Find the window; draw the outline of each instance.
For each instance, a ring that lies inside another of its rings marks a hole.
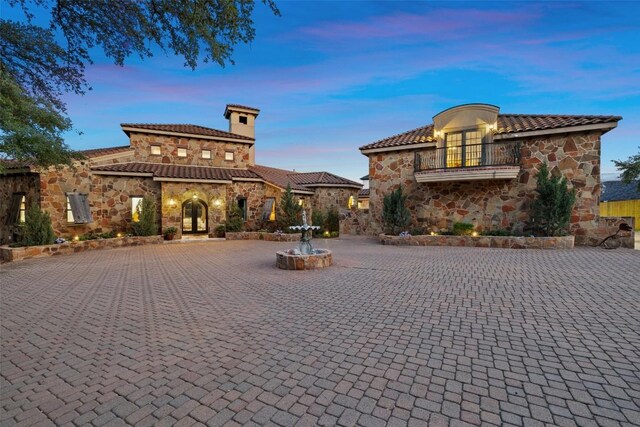
[[[247,221],[247,199],[245,198],[238,198],[237,200],[238,206],[240,209],[242,213],[242,217],[243,221]]]
[[[459,132],[449,133],[445,134],[446,160],[446,167],[451,168],[477,166],[482,165],[482,157],[483,147],[482,142],[483,136],[481,130],[468,130]]]
[[[151,155],[161,155],[161,147],[158,145],[153,145],[150,147],[150,151]]]
[[[88,194],[80,193],[66,193],[67,198],[66,211],[67,222],[72,222],[76,224],[82,224],[89,223],[93,221],[88,199]]]
[[[139,217],[141,210],[142,204],[141,204],[143,197],[138,196],[134,196],[132,197],[131,198],[131,203],[132,221],[135,222],[139,222],[140,218]]]
[[[180,157],[187,157],[187,149],[185,148],[178,148],[177,151],[177,156]]]
[[[234,153],[229,151],[225,152],[225,160],[228,161],[233,161],[234,159]]]
[[[247,124],[248,123],[248,119],[247,116],[239,116],[239,123],[243,124]]]
[[[349,209],[350,209],[354,206],[355,202],[355,200],[353,196],[351,195],[348,200],[347,207]]]
[[[202,150],[202,151],[201,155],[202,159],[211,159],[211,150]]]
[[[7,217],[6,225],[14,225],[25,221],[26,207],[26,197],[25,193],[19,192],[21,193],[13,193],[9,210],[9,214]]]
[[[275,221],[276,217],[276,209],[275,198],[267,198],[263,207],[263,212],[262,217],[263,221],[267,220],[271,221]]]

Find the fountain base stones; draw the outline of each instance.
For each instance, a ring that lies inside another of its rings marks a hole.
[[[312,270],[331,266],[333,262],[331,251],[323,249],[314,249],[312,254],[302,254],[298,249],[291,249],[289,250],[276,252],[276,264],[278,268],[286,270]]]

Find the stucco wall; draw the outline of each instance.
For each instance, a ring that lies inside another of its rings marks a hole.
[[[168,163],[180,165],[189,165],[234,168],[246,168],[250,159],[250,144],[215,141],[205,139],[177,137],[137,133],[131,133],[130,139],[132,148],[136,151],[133,157],[135,161],[158,163]],[[161,145],[161,155],[151,155],[151,145]],[[201,154],[203,149],[211,150],[212,159],[202,159]],[[186,148],[187,157],[178,157],[178,147]],[[234,152],[234,161],[225,160],[226,151]]]
[[[40,183],[37,174],[29,173],[23,173],[19,174],[14,174],[0,175],[0,244],[7,244],[13,242],[13,233],[16,225],[7,223],[13,193],[25,193],[25,205],[27,209],[34,205],[39,206],[40,202],[39,199]]]
[[[387,152],[369,155],[370,195],[370,233],[381,232],[382,199],[401,184],[408,196],[407,204],[412,213],[412,227],[421,226],[437,231],[450,229],[454,222],[468,222],[474,224],[478,231],[499,228],[522,231],[529,219],[531,203],[536,196],[535,190],[537,170],[543,162],[547,162],[552,173],[567,177],[569,186],[577,190],[577,201],[573,210],[570,229],[573,235],[584,235],[598,226],[598,201],[600,193],[600,132],[584,133],[532,138],[521,141],[521,169],[517,178],[512,180],[494,180],[433,183],[417,183],[414,178],[414,151]]]

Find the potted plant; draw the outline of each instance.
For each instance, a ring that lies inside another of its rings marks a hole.
[[[177,232],[177,228],[173,226],[172,226],[165,228],[164,233],[163,232],[165,240],[173,240],[174,237]]]

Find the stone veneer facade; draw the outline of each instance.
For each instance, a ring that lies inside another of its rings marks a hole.
[[[143,163],[247,170],[253,163],[252,125],[245,133],[233,134],[217,131],[223,135],[219,138],[206,135],[201,136],[167,135],[167,131],[148,130],[142,125],[121,125],[130,139],[130,147],[117,147],[101,153],[91,153],[86,159],[75,161],[72,167],[14,170],[0,175],[0,244],[11,243],[17,226],[6,223],[13,193],[26,193],[26,206],[37,205],[50,214],[55,234],[70,239],[91,232],[101,233],[111,231],[130,233],[132,229],[132,197],[153,196],[157,202],[158,233],[170,226],[178,228],[177,238],[182,238],[182,205],[187,201],[200,200],[207,208],[207,234],[214,235],[216,226],[225,223],[228,206],[241,198],[247,199],[245,230],[256,230],[270,225],[270,221],[262,221],[263,208],[268,198],[273,198],[279,204],[283,188],[258,178],[225,180],[184,179],[160,176],[156,178],[133,172],[97,171],[91,167],[135,163]],[[335,187],[318,187],[313,195],[303,194],[309,218],[314,209],[326,210],[333,205],[345,206],[350,195],[357,195],[358,189]],[[68,192],[87,193],[93,221],[86,224],[67,223],[66,196]],[[160,146],[161,155],[151,155],[151,146]],[[211,150],[211,159],[202,159],[202,150]],[[187,156],[182,158],[177,155],[178,148],[186,148]],[[233,160],[225,160],[225,153],[233,152]],[[233,130],[241,130],[242,125],[235,123]],[[161,125],[170,130],[179,125]],[[256,110],[239,108],[242,113]]]
[[[575,236],[576,245],[588,244],[615,231],[614,227],[600,222],[598,207],[601,190],[600,166],[601,135],[609,129],[572,129],[565,132],[534,132],[532,136],[518,135],[501,135],[500,142],[519,143],[520,151],[519,171],[514,179],[495,179],[455,180],[455,168],[437,172],[444,174],[451,173],[450,180],[443,182],[418,182],[415,176],[414,163],[417,154],[424,154],[436,148],[436,143],[412,149],[409,144],[398,148],[385,148],[379,151],[362,149],[369,160],[369,173],[370,195],[369,213],[362,211],[345,214],[347,231],[360,230],[365,222],[367,234],[375,235],[382,232],[382,209],[384,196],[389,194],[401,185],[407,197],[407,206],[412,214],[412,223],[409,229],[420,228],[428,232],[440,232],[451,229],[455,222],[472,223],[478,232],[497,229],[509,230],[520,236],[530,225],[531,206],[536,196],[537,173],[541,165],[546,162],[552,175],[566,177],[569,187],[575,189],[577,198],[571,216],[570,233]],[[471,110],[476,106],[461,106],[460,111]]]

